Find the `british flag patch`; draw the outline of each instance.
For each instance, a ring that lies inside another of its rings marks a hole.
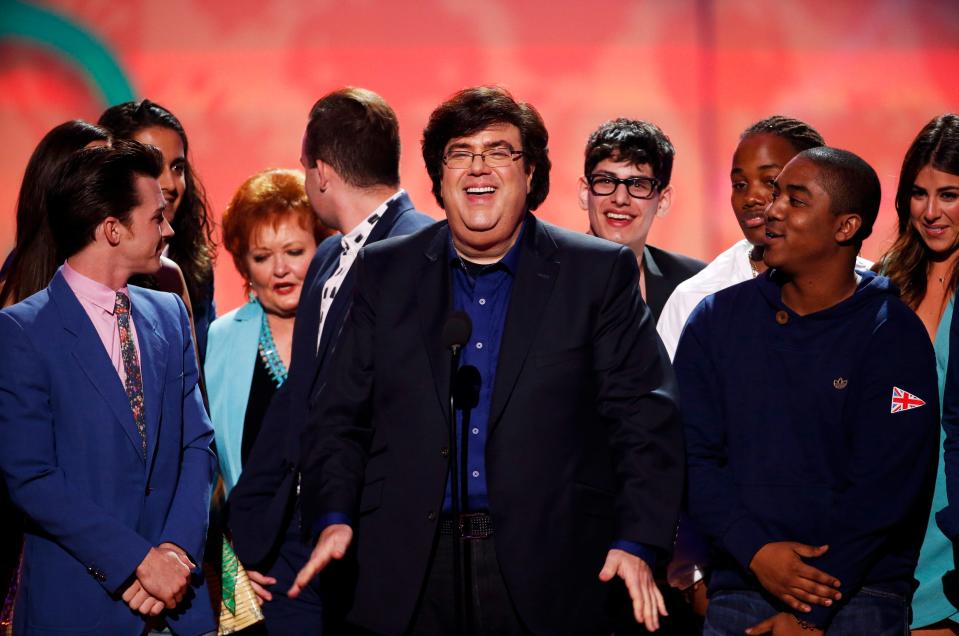
[[[894,413],[906,411],[921,407],[927,403],[924,400],[898,387],[894,386],[892,390],[891,406],[890,413]]]

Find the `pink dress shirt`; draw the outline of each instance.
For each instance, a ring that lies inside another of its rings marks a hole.
[[[60,268],[64,279],[77,298],[96,330],[113,366],[117,371],[121,381],[125,387],[126,374],[123,364],[118,325],[114,311],[117,291],[129,296],[127,286],[115,290],[81,274],[66,263]],[[131,297],[131,329],[138,360],[142,360],[135,325],[136,313],[133,307]]]

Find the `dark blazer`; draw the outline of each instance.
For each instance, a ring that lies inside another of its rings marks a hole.
[[[683,484],[684,455],[672,371],[639,291],[636,258],[627,248],[547,224],[529,214],[505,324],[492,399],[486,458],[489,500],[500,567],[519,614],[533,633],[553,635],[591,633],[606,624],[612,586],[599,583],[598,576],[612,541],[622,539],[668,551],[672,543]],[[370,246],[360,253],[353,306],[332,361],[337,372],[317,384],[309,429],[304,433],[303,500],[305,523],[331,512],[347,513],[353,518],[358,579],[350,620],[377,633],[401,634],[410,620],[430,562],[449,467],[447,426],[449,357],[440,337],[450,306],[449,228],[443,222],[410,236]]]
[[[326,281],[335,271],[339,263],[341,233],[323,240],[313,259],[305,280],[294,327],[291,362],[287,379],[272,400],[259,434],[238,482],[229,497],[228,523],[240,561],[251,567],[261,567],[272,555],[289,522],[297,481],[297,468],[300,452],[300,433],[307,416],[309,399],[314,380],[326,364],[349,308],[355,277],[354,267],[346,276],[329,310],[319,352],[317,346],[322,290]],[[390,236],[405,235],[432,224],[435,220],[417,211],[405,193],[392,202],[371,232],[367,246]]]
[[[696,274],[706,266],[705,262],[676,253],[666,251],[647,244],[644,249],[644,259],[646,296],[645,301],[653,315],[654,319],[658,321],[664,305],[675,288],[682,282]]]
[[[180,545],[199,564],[205,536],[215,458],[210,446],[214,435],[197,387],[198,373],[186,308],[176,295],[129,286],[143,379],[148,458],[144,459],[128,397],[94,326],[59,271],[46,289],[0,312],[0,465],[13,502],[26,513],[23,581],[18,592],[14,625],[16,634],[142,634],[145,622],[118,597],[151,547],[167,541]],[[171,625],[177,634],[200,634],[216,627],[205,589],[181,603]]]

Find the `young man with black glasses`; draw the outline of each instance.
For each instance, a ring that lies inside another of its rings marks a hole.
[[[580,178],[580,207],[588,212],[591,234],[629,247],[636,256],[640,269],[640,290],[653,315],[657,320],[667,299],[677,285],[698,272],[705,266],[704,262],[647,245],[647,237],[654,219],[665,215],[670,208],[673,189],[670,183],[674,154],[674,149],[668,137],[656,125],[643,121],[620,118],[604,123],[590,135],[586,146],[584,176]]]

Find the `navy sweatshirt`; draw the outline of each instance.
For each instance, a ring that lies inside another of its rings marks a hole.
[[[802,317],[783,305],[775,271],[708,296],[691,315],[681,336],[674,363],[679,384],[687,451],[690,514],[718,552],[709,584],[710,593],[726,590],[762,590],[747,568],[757,550],[769,542],[788,541],[830,546],[827,554],[807,562],[839,579],[844,600],[865,586],[897,593],[909,599],[915,587],[913,576],[928,517],[938,457],[939,421],[937,376],[933,348],[920,319],[898,299],[897,289],[886,278],[865,272],[853,296],[835,306]],[[825,628],[844,602],[829,607],[813,606],[812,612],[796,615]],[[895,387],[905,392],[894,400]],[[920,407],[909,394],[925,402]]]

